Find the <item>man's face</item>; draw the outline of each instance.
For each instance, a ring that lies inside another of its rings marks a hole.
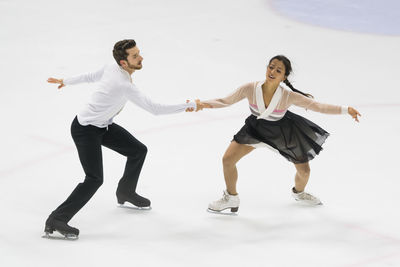
[[[126,50],[127,54],[128,52],[127,60],[121,60],[121,65],[126,68],[131,72],[133,72],[142,68],[142,64],[143,58],[140,54],[140,50],[139,50],[136,45],[135,47]]]

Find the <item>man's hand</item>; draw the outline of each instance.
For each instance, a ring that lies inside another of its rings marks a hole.
[[[208,104],[204,103],[203,103],[198,99],[195,100],[196,105],[196,109],[194,111],[194,108],[188,108],[187,107],[186,112],[190,112],[197,111],[195,112],[202,110],[204,108],[212,108],[212,106]],[[187,100],[186,99],[186,103],[188,103],[191,101]]]
[[[52,83],[59,84],[58,89],[60,89],[66,85],[63,83],[63,79],[59,79],[53,78],[49,77],[51,78],[48,78],[47,82],[50,83]]]
[[[189,112],[193,112],[194,110],[194,108],[188,108],[184,111]],[[189,103],[190,101],[191,100],[186,100],[186,103]]]

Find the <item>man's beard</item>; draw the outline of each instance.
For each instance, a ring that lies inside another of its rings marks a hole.
[[[128,61],[127,64],[128,62],[128,67],[133,70],[138,70],[142,68],[142,64],[140,61],[140,64],[136,65],[131,65]]]

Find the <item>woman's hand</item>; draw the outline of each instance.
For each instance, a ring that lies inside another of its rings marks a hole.
[[[59,84],[58,89],[60,89],[66,85],[63,83],[63,79],[59,79],[53,78],[49,77],[51,78],[48,78],[47,82],[50,83],[52,83]]]
[[[196,112],[201,110],[205,108],[212,108],[212,106],[211,105],[206,103],[203,103],[198,99],[195,100],[197,107]]]
[[[359,122],[358,117],[359,116],[361,116],[361,114],[355,109],[351,107],[348,107],[348,114],[352,116],[353,119],[354,117],[355,121]]]
[[[202,110],[204,108],[212,108],[212,106],[208,104],[204,103],[203,103],[198,99],[195,100],[196,105],[196,109],[194,111],[194,108],[188,108],[187,107],[186,112],[190,112],[197,111],[195,112]],[[191,101],[187,100],[186,99],[186,103],[188,103]]]

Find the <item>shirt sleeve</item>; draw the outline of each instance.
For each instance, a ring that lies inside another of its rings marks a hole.
[[[72,85],[82,83],[91,83],[99,81],[102,77],[104,72],[104,67],[94,72],[90,72],[83,74],[70,77],[64,79],[63,82],[66,85]]]
[[[246,97],[248,96],[249,92],[252,88],[252,83],[248,83],[244,85],[243,85],[235,90],[234,92],[227,96],[223,98],[219,98],[203,101],[201,102],[208,104],[212,106],[212,108],[220,108],[227,107],[240,101]]]
[[[133,103],[154,115],[158,115],[178,113],[186,111],[186,109],[191,108],[196,109],[197,106],[195,102],[191,102],[187,103],[172,105],[161,104],[153,102],[150,98],[143,94],[134,84],[130,84],[130,85],[126,87],[126,95],[129,101],[133,102]]]
[[[331,114],[343,114],[347,113],[347,107],[343,106],[335,105],[320,103],[311,98],[305,96],[299,93],[295,92],[290,92],[289,95],[289,105],[292,105],[291,104],[318,112],[322,113]]]

